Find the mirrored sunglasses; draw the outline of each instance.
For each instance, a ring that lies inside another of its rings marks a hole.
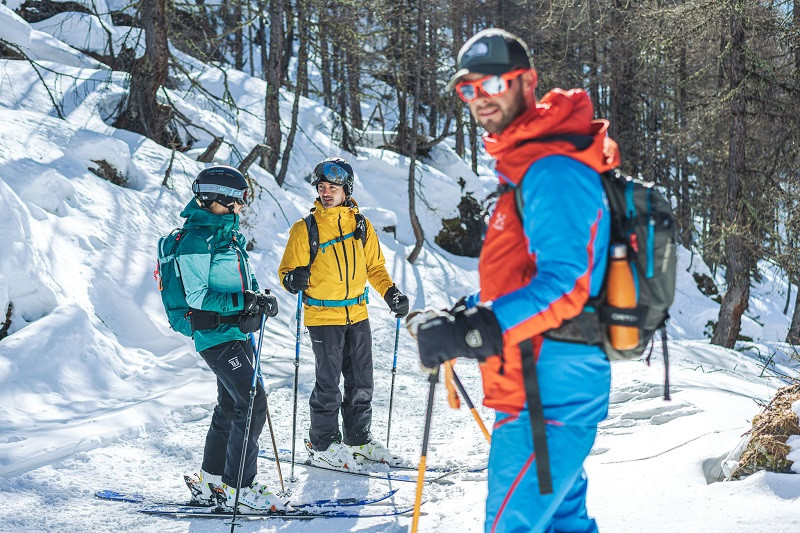
[[[463,81],[456,84],[455,88],[460,98],[466,103],[473,101],[479,96],[479,92],[483,92],[487,97],[493,97],[501,95],[507,92],[510,87],[510,81],[530,70],[528,69],[519,69],[499,75],[489,75],[474,81]]]

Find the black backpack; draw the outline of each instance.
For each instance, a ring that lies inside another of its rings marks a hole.
[[[622,360],[640,357],[647,346],[652,344],[655,331],[660,330],[665,370],[664,399],[670,400],[666,322],[669,317],[668,311],[674,299],[677,262],[674,218],[669,202],[655,189],[653,185],[612,170],[601,174],[601,180],[608,198],[611,217],[610,244],[626,244],[628,251],[628,259],[637,284],[637,308],[623,309],[610,306],[606,302],[607,278],[598,296],[589,300],[580,314],[542,335],[553,340],[602,346],[609,360]],[[552,482],[543,410],[531,338],[520,343],[524,385],[529,409],[534,447],[537,453],[537,469],[540,494],[552,493]],[[611,346],[608,334],[608,325],[636,326],[639,330],[639,344],[635,349],[620,351]],[[523,203],[521,183],[514,190],[517,213],[521,221]]]
[[[327,247],[343,241],[351,237],[362,241],[362,246],[366,246],[367,233],[365,217],[360,213],[355,213],[356,225],[354,232],[349,233],[320,244],[319,239],[319,230],[313,212],[304,217],[304,221],[306,225],[309,242],[310,256],[308,267],[313,263],[320,249],[324,252]]]
[[[677,262],[677,253],[674,217],[669,203],[651,183],[642,181],[613,170],[601,174],[601,180],[609,201],[611,220],[610,244],[626,244],[628,251],[628,258],[637,286],[637,308],[623,309],[608,305],[606,301],[606,282],[598,296],[590,299],[581,314],[563,322],[561,326],[544,333],[545,337],[566,342],[574,342],[602,346],[609,360],[625,360],[640,357],[652,342],[656,331],[660,329],[666,357],[666,322],[669,317],[668,311],[674,299]],[[629,350],[616,350],[608,339],[608,325],[635,326],[639,329],[639,346]],[[518,213],[522,214],[521,186],[514,189]]]

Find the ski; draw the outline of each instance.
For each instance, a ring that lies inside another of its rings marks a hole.
[[[369,462],[364,464],[373,465],[384,468],[384,470],[365,470],[347,469],[313,463],[309,458],[295,463],[303,466],[318,469],[334,472],[389,481],[395,481],[417,483],[417,475],[409,472],[415,472],[417,468],[402,466],[398,467],[378,462]],[[486,466],[475,468],[427,468],[424,482],[431,483],[448,482],[444,479],[457,473],[478,473],[486,470]],[[266,450],[259,451],[258,457],[275,462],[274,456]],[[289,462],[291,459],[289,450],[281,449],[279,452],[281,456],[281,462]]]
[[[313,519],[318,518],[359,518],[393,516],[405,514],[413,511],[413,506],[380,510],[372,508],[363,508],[359,510],[324,509],[320,510],[298,509],[291,511],[269,512],[271,511],[238,513],[237,516],[243,518]],[[139,512],[150,515],[164,516],[178,518],[224,518],[232,516],[233,512],[216,507],[205,507],[178,505],[165,505],[150,505],[139,510]]]
[[[112,490],[100,490],[95,493],[95,497],[105,500],[132,503],[139,503],[151,505],[181,507],[206,508],[212,508],[207,506],[182,502],[158,501],[153,500],[141,494],[120,492]],[[388,499],[396,493],[399,489],[393,489],[387,493],[371,498],[347,498],[325,499],[315,500],[307,503],[291,504],[295,509],[315,508],[361,506],[377,503]]]

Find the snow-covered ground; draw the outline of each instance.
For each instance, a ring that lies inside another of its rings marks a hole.
[[[6,498],[0,509],[0,531],[224,531],[229,527],[221,522],[146,517],[135,512],[135,505],[95,500],[92,493],[103,488],[131,490],[161,499],[187,498],[181,474],[197,471],[215,394],[214,378],[187,340],[169,330],[152,276],[157,238],[179,223],[178,213],[190,197],[189,182],[203,166],[194,160],[215,134],[226,137],[217,161],[234,164],[262,138],[263,82],[240,72],[207,66],[176,52],[181,63],[211,95],[229,94],[243,111],[236,113],[186,85],[170,90],[170,99],[201,129],[189,127],[199,147],[174,156],[169,190],[161,185],[173,154],[156,143],[105,124],[123,94],[124,77],[73,48],[104,49],[93,39],[110,20],[84,18],[76,25],[38,23],[34,29],[0,4],[0,38],[15,45],[37,62],[0,60],[0,206],[0,306],[14,302],[10,336],[0,341],[0,490]],[[613,363],[612,406],[588,462],[590,512],[604,531],[798,531],[800,476],[759,473],[739,482],[718,483],[721,462],[738,445],[753,416],[797,370],[794,350],[783,343],[789,319],[782,313],[787,288],[783,276],[764,265],[741,333],[753,339],[732,352],[707,344],[707,321],[716,319],[718,305],[699,292],[692,273],[712,275],[699,258],[681,250],[677,299],[669,329],[672,402],[664,402],[660,343],[656,344],[650,368],[640,361]],[[354,196],[378,229],[390,272],[415,307],[446,305],[476,287],[476,260],[452,256],[432,243],[442,218],[454,216],[461,193],[458,177],[481,199],[495,186],[487,168],[477,177],[444,145],[421,164],[418,209],[428,242],[414,266],[404,261],[414,244],[406,206],[408,159],[394,153],[365,148],[350,158],[358,174]],[[252,166],[257,198],[246,217],[245,233],[256,243],[251,258],[262,286],[276,288],[282,312],[267,323],[263,364],[276,438],[281,448],[291,448],[295,298],[279,288],[276,273],[290,224],[306,213],[314,195],[305,178],[322,157],[342,154],[331,139],[332,112],[312,100],[303,100],[297,137],[285,186],[280,189],[266,171]],[[420,454],[427,382],[419,369],[413,340],[401,330],[390,446],[413,462]],[[426,487],[422,531],[481,531],[486,474],[462,474]],[[428,463],[432,465],[481,465],[489,449],[467,410],[451,411],[441,390],[437,394]],[[413,484],[370,480],[296,467],[293,501],[385,493],[390,487],[400,489],[386,506],[413,503]],[[395,322],[378,296],[369,303],[375,356],[374,435],[385,438]],[[238,531],[402,531],[411,523],[409,515],[387,518],[337,519],[291,522],[276,519],[249,521]],[[301,349],[298,458],[308,426],[307,400],[313,385],[313,358],[305,335]],[[464,360],[455,367],[476,403],[482,396],[477,367]],[[128,179],[124,189],[92,174],[100,159],[109,162]],[[260,479],[279,485],[273,463],[262,461]],[[290,95],[283,94],[283,123],[289,124]],[[491,424],[492,412],[479,406],[481,416]],[[260,446],[270,447],[266,429]],[[397,233],[379,231],[393,225]]]

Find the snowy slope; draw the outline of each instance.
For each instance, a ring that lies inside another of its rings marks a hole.
[[[204,165],[193,160],[215,135],[226,138],[217,162],[236,164],[263,136],[263,81],[233,70],[209,66],[175,52],[202,92],[186,82],[168,92],[171,100],[188,120],[197,146],[183,155],[106,124],[124,94],[125,74],[112,71],[73,47],[103,51],[100,28],[111,20],[85,19],[70,32],[63,24],[38,23],[35,29],[0,5],[0,37],[26,51],[37,62],[0,60],[0,205],[7,207],[0,223],[0,305],[15,302],[11,335],[0,342],[0,490],[8,496],[0,511],[0,530],[31,531],[217,531],[226,526],[212,522],[148,518],[132,512],[135,506],[96,501],[91,494],[99,488],[133,489],[163,499],[187,497],[180,475],[199,469],[204,437],[215,398],[214,378],[186,339],[169,330],[152,277],[156,240],[180,222],[177,214],[190,197],[189,183]],[[764,277],[755,287],[743,334],[756,340],[739,345],[746,355],[709,346],[704,335],[706,323],[717,318],[718,305],[699,293],[691,273],[711,274],[699,258],[682,249],[677,300],[670,325],[673,401],[663,402],[660,346],[655,347],[651,368],[638,361],[613,364],[613,405],[586,466],[590,477],[590,510],[605,531],[796,531],[800,480],[788,475],[759,474],[737,483],[715,483],[721,460],[737,445],[752,417],[782,383],[780,375],[798,375],[792,349],[781,343],[789,322],[782,312],[787,287],[779,274],[763,266]],[[428,242],[414,266],[404,260],[414,244],[406,206],[408,159],[390,152],[362,147],[358,156],[342,154],[332,139],[332,111],[304,98],[300,107],[300,127],[283,189],[261,168],[251,167],[257,199],[245,217],[245,231],[256,244],[251,258],[261,285],[276,288],[282,312],[266,326],[263,370],[271,390],[270,407],[279,447],[291,447],[295,298],[279,288],[276,272],[291,224],[306,213],[314,195],[305,178],[323,156],[345,155],[357,171],[355,197],[378,229],[396,225],[396,234],[379,232],[389,271],[415,307],[446,305],[477,286],[476,260],[449,255],[432,243],[442,218],[454,216],[461,193],[457,177],[480,199],[495,186],[486,168],[478,178],[447,146],[438,146],[419,168],[419,213]],[[427,383],[418,368],[414,342],[403,330],[400,339],[391,446],[414,462],[420,451]],[[452,476],[450,483],[427,487],[423,531],[481,531],[486,474]],[[436,403],[428,464],[481,465],[489,450],[468,411],[450,411],[440,390]],[[298,465],[294,501],[382,493],[389,486],[401,489],[390,503],[407,504],[413,500],[413,486],[310,471]],[[381,298],[373,294],[370,305],[376,380],[373,432],[385,438],[395,323]],[[402,531],[411,521],[406,517],[296,523],[273,520],[249,522],[241,531]],[[306,335],[301,348],[298,452],[308,427],[307,399],[313,386],[313,360]],[[477,404],[482,397],[477,367],[469,361],[455,367]],[[129,180],[123,189],[95,176],[96,160],[107,160]],[[291,94],[282,93],[282,122],[290,123]],[[274,466],[264,461],[260,478],[277,484]],[[173,154],[170,189],[161,185]],[[479,406],[482,418],[491,424],[491,411]],[[34,516],[26,511],[48,505]],[[232,98],[240,112],[225,104]],[[266,431],[260,445],[270,446]],[[115,37],[130,35],[118,27]]]

